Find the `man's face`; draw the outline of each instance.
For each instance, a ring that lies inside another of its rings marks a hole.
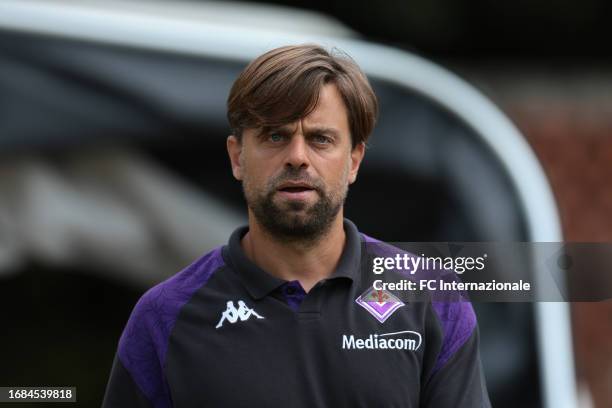
[[[249,210],[266,230],[279,239],[298,241],[311,241],[324,234],[341,211],[350,183],[354,182],[364,151],[364,144],[359,144],[352,149],[347,113],[343,100],[335,85],[329,84],[322,87],[317,106],[308,116],[294,123],[263,133],[258,129],[244,129],[241,143],[233,135],[228,138],[228,147],[234,176],[243,183],[243,189]]]

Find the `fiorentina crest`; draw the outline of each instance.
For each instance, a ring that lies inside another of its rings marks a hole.
[[[371,287],[355,300],[355,301],[377,319],[380,323],[384,323],[396,310],[405,305],[401,300],[392,294],[384,290],[377,290]]]

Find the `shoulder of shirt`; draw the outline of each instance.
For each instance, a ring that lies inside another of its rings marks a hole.
[[[205,285],[213,274],[226,264],[222,256],[222,246],[219,246],[197,259],[177,273],[147,290],[141,297],[137,304],[136,310],[140,304],[148,305],[144,311],[159,311],[164,308],[186,302],[198,289]]]
[[[224,261],[221,253],[222,247],[220,246],[203,255],[179,272],[149,289],[140,297],[131,314],[120,340],[119,349],[123,350],[132,348],[132,344],[141,342],[136,340],[145,335],[151,338],[159,354],[159,346],[165,352],[165,346],[176,320],[182,306],[186,304],[196,291],[204,285],[214,273],[224,266]]]

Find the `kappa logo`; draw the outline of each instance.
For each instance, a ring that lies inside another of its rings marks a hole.
[[[215,328],[217,329],[221,327],[225,321],[229,321],[229,323],[233,324],[237,322],[238,320],[243,321],[247,321],[252,315],[258,319],[265,319],[260,315],[253,309],[246,306],[245,302],[241,300],[238,300],[238,307],[237,309],[232,301],[228,301],[226,310],[222,314],[221,318]]]
[[[405,305],[401,300],[392,294],[384,290],[376,290],[372,287],[371,287],[355,300],[355,301],[377,319],[380,323],[384,323],[395,311]]]

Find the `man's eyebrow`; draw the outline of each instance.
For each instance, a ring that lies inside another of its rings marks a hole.
[[[272,126],[268,127],[265,127],[261,128],[257,136],[261,138],[264,138],[274,133],[280,134],[286,136],[290,135],[294,132],[287,126]]]
[[[320,126],[316,125],[316,126],[307,127],[305,130],[305,135],[310,136],[317,134],[325,134],[333,137],[337,137],[340,135],[340,131],[334,127],[324,126]],[[262,130],[259,136],[264,136],[273,133],[278,133],[287,136],[295,134],[296,128],[289,125],[280,126],[275,126],[267,128]]]
[[[276,133],[287,134],[287,135],[291,134],[295,132],[295,127],[287,126],[289,125],[286,125],[282,126],[273,126],[268,128],[264,130],[264,133],[268,133],[268,134],[272,133]]]
[[[338,136],[340,132],[335,128],[331,127],[321,126],[314,126],[306,129],[306,133],[310,135],[311,134],[327,134],[336,137]]]

